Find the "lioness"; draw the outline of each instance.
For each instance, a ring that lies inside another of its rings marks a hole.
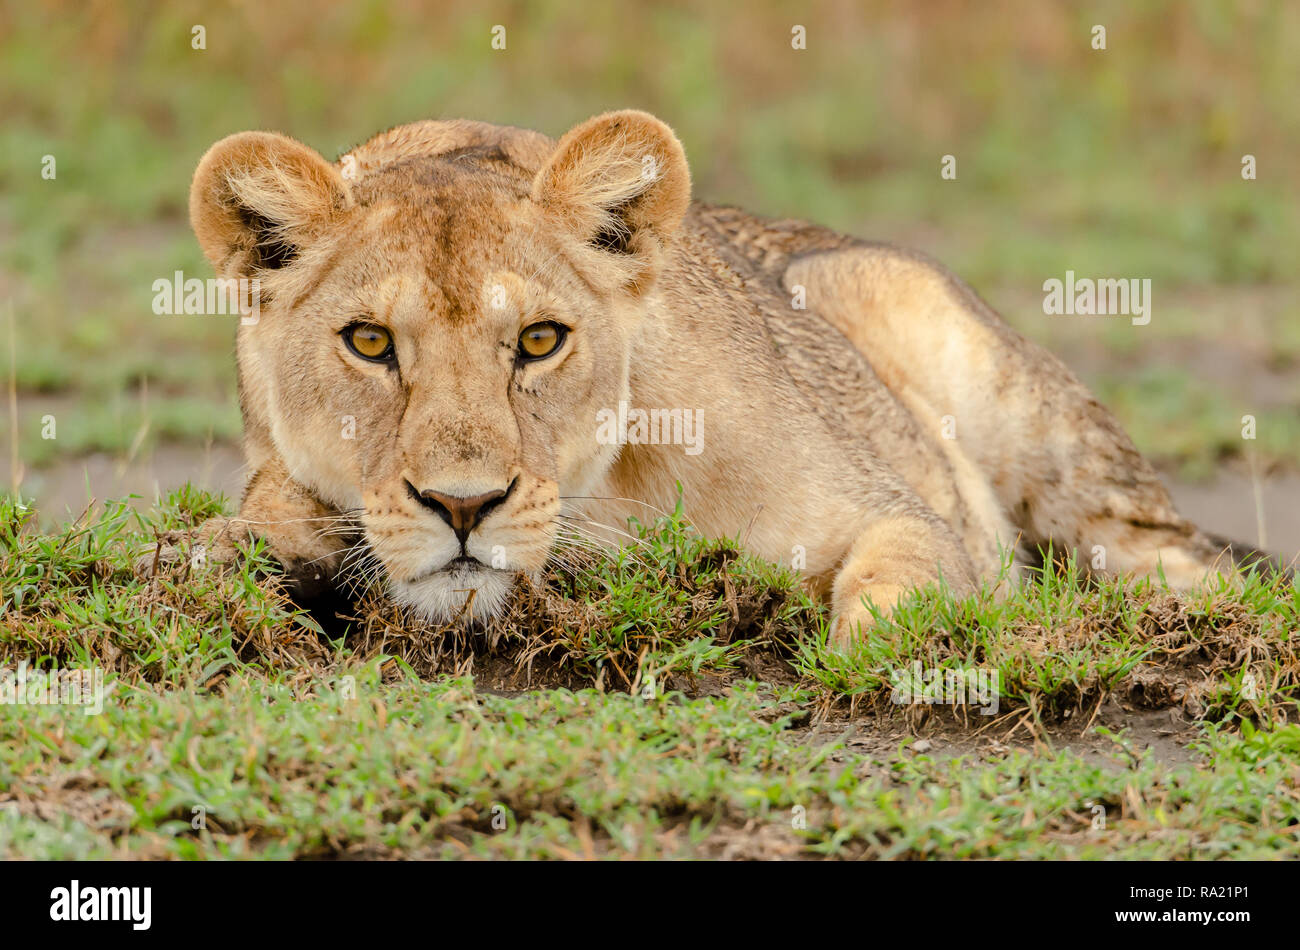
[[[259,280],[260,314],[239,329],[237,349],[249,479],[237,518],[203,525],[210,552],[221,558],[237,536],[260,535],[303,592],[335,583],[350,551],[385,581],[392,597],[433,621],[490,616],[501,609],[517,575],[539,573],[570,524],[582,535],[616,542],[630,519],[674,507],[680,482],[689,520],[705,534],[739,536],[757,555],[801,567],[813,589],[830,598],[836,640],[847,641],[911,589],[941,581],[957,594],[1006,579],[1042,544],[1081,552],[1081,563],[1108,571],[1163,575],[1173,586],[1187,587],[1231,566],[1218,545],[1178,514],[1157,476],[1113,418],[1061,362],[1012,330],[962,282],[920,255],[793,220],[767,221],[735,209],[693,203],[684,149],[668,126],[645,112],[619,111],[589,119],[556,141],[536,132],[469,121],[422,121],[383,132],[333,163],[285,135],[249,131],[218,141],[199,162],[189,202],[194,232],[219,276]],[[690,411],[698,424],[696,449],[600,434],[601,420],[628,409]]]

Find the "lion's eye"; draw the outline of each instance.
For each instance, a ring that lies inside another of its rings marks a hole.
[[[519,352],[521,359],[527,361],[541,359],[551,355],[558,350],[565,340],[567,328],[550,321],[530,325],[521,332],[519,339]]]
[[[362,359],[374,362],[385,362],[391,360],[394,350],[392,338],[388,330],[376,325],[363,323],[351,325],[342,331],[343,339],[350,350]]]

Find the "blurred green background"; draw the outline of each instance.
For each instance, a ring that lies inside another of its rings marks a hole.
[[[1300,314],[1295,292],[1300,172],[1300,5],[1289,1],[790,3],[735,4],[459,2],[5,3],[0,19],[0,343],[15,400],[4,412],[8,477],[50,510],[130,490],[147,496],[188,478],[238,490],[232,318],[153,315],[151,282],[175,271],[210,276],[185,219],[188,179],[204,148],[227,133],[256,127],[286,131],[332,158],[382,128],[421,118],[466,116],[558,133],[593,113],[616,107],[644,107],[672,124],[686,145],[698,198],[813,219],[856,234],[914,246],[942,259],[1023,332],[1055,349],[1097,390],[1195,508],[1198,491],[1211,512],[1244,503],[1253,530],[1256,488],[1295,512],[1300,454]],[[1043,315],[1041,283],[1070,269],[1079,275],[1152,279],[1152,323],[1136,328],[1123,318]],[[1256,156],[1258,180],[1241,179],[1242,155]],[[941,156],[956,156],[957,180],[940,178]],[[1256,416],[1258,439],[1241,439],[1242,415]],[[790,48],[794,25],[806,27],[807,49]],[[56,156],[57,178],[40,177],[44,155]],[[1106,27],[1106,50],[1093,50],[1093,25]],[[506,49],[490,45],[495,24],[506,27]],[[203,25],[207,49],[191,48],[193,26]],[[41,438],[45,416],[55,416],[57,438]]]

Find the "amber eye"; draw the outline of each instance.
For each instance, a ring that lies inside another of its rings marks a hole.
[[[363,323],[351,325],[343,330],[341,334],[348,348],[356,355],[363,359],[374,362],[386,362],[392,359],[394,349],[391,334],[384,328],[376,325]]]
[[[526,361],[541,359],[551,355],[558,350],[565,340],[567,328],[550,321],[533,324],[525,328],[520,334],[518,347],[520,358]]]

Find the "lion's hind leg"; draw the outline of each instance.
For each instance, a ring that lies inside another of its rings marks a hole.
[[[1021,547],[1075,551],[1080,564],[1099,572],[1163,576],[1173,587],[1193,587],[1208,576],[1232,571],[1232,558],[1177,513],[1163,484],[1112,415],[1056,357],[1016,332],[960,281],[925,257],[882,246],[851,246],[794,259],[783,274],[786,287],[804,286],[808,304],[854,343],[885,383],[948,454],[955,470],[973,475],[973,488],[962,491],[967,503],[1003,547],[1010,529]],[[890,457],[889,446],[876,445],[877,452],[902,471],[906,464]]]

